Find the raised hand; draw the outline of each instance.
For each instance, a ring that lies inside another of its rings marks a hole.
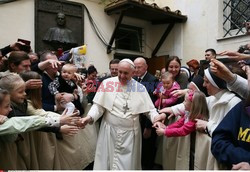
[[[65,115],[67,114],[67,110],[66,108],[62,114],[61,113],[60,120],[60,124],[63,125],[67,124],[68,125],[76,126],[78,122],[79,122],[81,118],[79,117],[78,116],[79,113],[77,112],[73,113],[70,115]]]
[[[74,73],[74,80],[77,81],[83,81],[85,78],[86,77],[77,73]]]
[[[64,62],[62,61],[60,61],[52,59],[49,59],[45,61],[39,63],[38,66],[40,69],[40,70],[44,70],[48,68],[52,68],[55,69],[53,68],[57,69],[61,66],[62,66]]]
[[[47,60],[48,66],[49,66],[53,68],[58,68],[62,65],[63,65],[64,62],[56,60],[50,59]]]
[[[42,80],[40,79],[28,79],[30,80],[26,81],[25,85],[26,83],[26,89],[35,89],[43,87],[42,86]]]
[[[171,95],[178,98],[185,96],[186,92],[187,94],[188,89],[185,89],[181,90],[175,90],[170,93],[170,95]]]
[[[215,59],[211,59],[210,66],[211,71],[218,77],[226,81],[226,82],[230,82],[234,80],[234,74],[221,62]]]
[[[250,55],[248,54],[243,54],[238,52],[228,51],[224,51],[218,54],[219,55],[224,56],[228,56],[228,58],[237,60],[241,60],[245,59],[250,58]]]
[[[10,48],[14,51],[23,51],[24,49],[24,45],[26,48],[25,49],[29,50],[32,48],[28,45],[27,45],[24,43],[20,41],[16,42],[10,45]]]

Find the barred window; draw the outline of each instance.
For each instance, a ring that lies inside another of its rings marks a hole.
[[[224,36],[222,37],[228,37],[245,34],[246,32],[244,25],[245,22],[250,21],[250,0],[223,0],[223,6],[224,4],[223,13],[223,24]]]
[[[115,40],[116,49],[127,50],[137,52],[143,52],[144,48],[144,39],[143,28],[127,25],[122,24],[119,28],[116,35],[116,42]]]

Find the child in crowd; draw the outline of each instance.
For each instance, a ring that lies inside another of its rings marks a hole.
[[[4,135],[8,134],[10,138],[11,137],[13,137],[15,139],[17,135],[10,136],[10,134],[14,134],[24,132],[31,130],[33,130],[46,126],[46,122],[45,118],[37,117],[18,117],[8,118],[9,112],[12,110],[11,105],[10,99],[10,95],[8,91],[0,88],[0,114],[2,121],[1,119],[0,126],[0,135]]]
[[[9,112],[12,110],[10,100],[10,95],[8,91],[0,88],[0,135],[10,134],[14,134],[39,129],[39,128],[48,126],[49,127],[58,126],[59,124],[53,123],[50,122],[56,121],[58,121],[54,119],[58,118],[59,113],[53,117],[44,115],[42,117],[40,116],[34,116],[16,117],[8,118]],[[65,116],[66,111],[65,111],[60,119],[60,124],[61,125],[74,122],[74,120],[75,120],[79,119],[75,117],[73,118],[67,117]],[[52,118],[52,120],[49,119]]]
[[[71,64],[66,64],[62,67],[61,74],[61,75],[57,77],[54,81],[50,83],[48,87],[51,93],[51,94],[55,95],[55,96],[57,100],[59,96],[60,98],[60,95],[58,96],[59,93],[64,93],[62,92],[70,93],[72,94],[71,98],[66,98],[62,99],[65,101],[61,101],[61,104],[63,107],[68,109],[68,112],[66,113],[71,114],[75,110],[75,106],[80,112],[80,115],[83,115],[83,108],[81,105],[79,96],[77,93],[77,88],[78,88],[75,82],[74,81],[75,73],[77,72],[77,68],[75,65]],[[73,104],[72,102],[73,100]]]
[[[178,98],[172,95],[171,92],[175,90],[179,90],[180,89],[180,85],[175,81],[174,80],[172,74],[168,72],[166,72],[162,74],[161,79],[162,82],[159,83],[155,91],[154,90],[154,95],[157,95],[158,98],[155,103],[155,106],[159,109],[166,107],[167,107],[176,103]]]
[[[77,126],[71,126],[78,121],[79,117],[72,117],[73,119],[70,125],[64,125],[59,128],[54,128],[54,131],[49,128],[43,128],[43,130],[41,131],[50,131],[55,132],[55,136],[54,133],[49,132],[36,132],[32,133],[32,137],[35,142],[34,147],[36,148],[36,152],[37,156],[36,156],[38,164],[39,164],[39,169],[53,169],[54,167],[58,168],[57,158],[59,157],[59,151],[63,151],[65,154],[65,150],[58,150],[58,142],[63,140],[68,134],[71,138],[72,136],[77,134],[79,130]],[[42,100],[37,97],[41,97],[41,88],[36,88],[38,89],[26,89],[28,105],[27,114],[30,115],[35,115],[44,116],[49,114],[52,115],[60,115],[58,114],[50,111],[46,111],[42,109]],[[21,73],[21,77],[26,81],[32,79],[39,79],[42,77],[37,73],[32,71],[28,71],[28,72]],[[65,114],[66,118],[72,115]],[[72,114],[77,116],[77,113]],[[57,94],[61,96],[62,93]],[[69,93],[65,93],[66,96]],[[57,146],[50,146],[52,145],[57,145]],[[33,157],[34,161],[35,157]]]
[[[11,126],[15,125],[14,130],[22,132],[27,131],[27,125],[34,130],[43,127],[59,127],[61,123],[61,119],[66,115],[61,116],[57,115],[51,115],[47,114],[46,116],[37,116],[31,117],[27,115],[27,103],[25,89],[25,83],[19,75],[15,74],[8,74],[0,79],[0,88],[5,89],[9,92],[10,98],[10,102],[12,110],[9,114],[7,112],[3,114],[8,115],[9,119],[3,124],[0,126]],[[1,150],[0,151],[0,164],[1,168],[6,169],[29,169],[33,168],[33,159],[30,158],[32,152],[34,154],[34,147],[30,145],[32,144],[31,140],[30,133],[24,133],[17,135],[10,135],[11,133],[13,134],[13,127],[8,132],[7,130],[6,135],[0,137],[1,142],[0,143]],[[22,121],[24,120],[18,120],[18,118],[23,119],[21,118],[25,118],[19,116],[27,116],[28,119],[34,119],[30,120]],[[14,162],[9,162],[12,156],[17,156],[14,158]],[[16,121],[11,118],[17,117]],[[11,123],[14,121],[16,123]],[[6,105],[6,107],[10,105]]]
[[[30,115],[35,115],[44,116],[48,115],[55,116],[59,116],[59,114],[50,111],[46,111],[42,109],[42,100],[37,97],[41,97],[41,88],[36,88],[38,89],[26,89],[27,97],[27,104],[28,102],[27,109],[27,114]],[[70,102],[72,104],[73,108],[73,110],[67,109],[66,107],[64,112],[68,115],[67,117],[61,116],[61,123],[64,124],[70,123],[70,120],[72,124],[80,119],[80,117],[71,117],[71,118],[68,116],[73,116],[79,114],[76,112],[77,113],[73,113],[73,112],[75,108],[74,104]],[[31,79],[41,79],[41,76],[36,72],[31,71],[27,71],[20,74],[22,78],[25,82]],[[62,127],[61,125],[60,132],[62,133],[71,135],[76,133],[78,130],[78,128],[74,126],[63,125]],[[68,96],[66,93],[62,96],[60,97],[65,98],[62,100],[67,100],[67,96]]]
[[[28,114],[27,109],[29,104],[26,99],[25,87],[25,83],[21,77],[19,75],[15,74],[9,74],[0,79],[0,115],[9,117],[4,119],[4,121],[8,121],[12,117],[19,116],[17,117],[26,116],[28,117],[16,118],[12,121],[16,121],[20,120],[19,125],[20,128],[16,128],[16,130],[20,129],[19,133],[20,132],[24,132],[27,128],[28,130],[28,126],[33,127],[33,130],[43,127],[48,126],[53,127],[51,126],[55,126],[59,127],[60,125],[69,124],[80,119],[77,117],[71,117],[72,115],[66,117],[65,115],[66,111],[61,115],[51,112],[43,113],[45,114],[35,117],[31,117],[27,115],[40,115],[38,114]],[[41,104],[39,104],[39,99],[37,98],[42,96],[36,96],[31,98],[32,101],[33,99],[32,106],[33,106],[37,108],[41,108]],[[27,121],[23,124],[24,126],[21,125],[21,121]],[[38,122],[40,123],[35,123]],[[16,127],[18,126],[13,126]],[[7,132],[9,131],[4,131]]]
[[[177,121],[169,126],[165,126],[165,125],[159,122],[155,122],[154,126],[158,135],[164,135],[168,137],[172,137],[185,136],[196,130],[195,123],[196,125],[195,119],[200,119],[207,120],[209,116],[209,113],[205,95],[201,92],[199,91],[195,91],[195,92],[190,90],[185,96],[184,104],[185,108],[185,114],[182,114],[182,118],[181,118]]]

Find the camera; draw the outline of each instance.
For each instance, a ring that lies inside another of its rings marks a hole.
[[[17,43],[17,45],[19,49],[19,50],[24,51],[27,53],[29,53],[31,51],[30,42],[30,41],[22,39],[19,38],[17,41],[17,42],[21,42],[25,44]]]
[[[239,53],[250,54],[250,51],[247,44],[245,45],[241,45],[238,50]]]

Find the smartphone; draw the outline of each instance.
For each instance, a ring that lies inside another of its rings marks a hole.
[[[25,44],[26,45],[21,44],[17,44],[20,50],[23,51],[27,52],[28,54],[31,50],[30,43],[30,41],[18,38],[17,42],[21,42]]]
[[[21,42],[25,44],[25,45],[29,45],[30,46],[31,41],[23,39],[18,38],[17,42]]]

